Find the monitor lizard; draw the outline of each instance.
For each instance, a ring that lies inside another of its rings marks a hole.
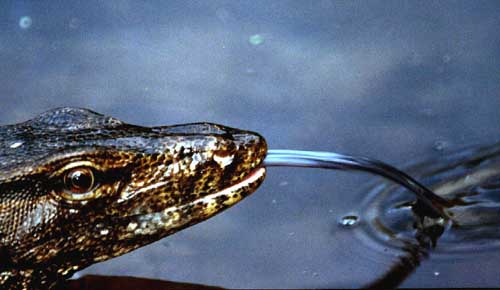
[[[130,124],[86,109],[65,107],[52,110],[26,122],[0,127],[0,289],[52,289],[76,272],[90,265],[121,255],[204,220],[226,209],[257,189],[265,177],[265,168],[261,165],[267,151],[266,140],[259,134],[210,123],[195,123],[175,126],[143,127]]]

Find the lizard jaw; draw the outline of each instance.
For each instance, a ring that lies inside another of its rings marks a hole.
[[[263,166],[250,172],[247,176],[237,183],[226,188],[220,191],[195,200],[191,204],[204,204],[205,206],[203,211],[207,218],[216,214],[221,210],[233,205],[238,202],[256,189],[265,176],[266,170]]]
[[[257,189],[264,179],[266,170],[263,166],[255,169],[237,183],[230,186],[219,191],[196,199],[185,204],[169,207],[157,212],[134,216],[127,226],[127,237],[135,237],[139,235],[150,235],[159,234],[162,236],[167,236],[187,227],[205,220],[221,212],[225,209],[235,204]]]

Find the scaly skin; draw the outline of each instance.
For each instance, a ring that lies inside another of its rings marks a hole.
[[[264,179],[265,171],[261,164],[267,152],[265,140],[259,134],[207,123],[148,128],[131,125],[84,109],[60,108],[43,114],[28,122],[0,127],[0,289],[51,289],[77,271],[91,265],[126,253],[211,217],[237,202],[255,190]],[[74,171],[79,177],[74,183]]]

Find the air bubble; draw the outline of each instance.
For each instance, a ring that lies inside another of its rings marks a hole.
[[[80,26],[80,20],[77,18],[72,18],[69,23],[69,27],[72,29],[78,29]]]
[[[289,183],[287,181],[283,181],[279,183],[279,186],[283,187],[288,185]]]
[[[359,217],[355,215],[349,215],[342,217],[339,222],[340,225],[344,227],[352,227],[356,226],[359,222]]]
[[[31,17],[27,16],[24,16],[19,19],[19,25],[21,29],[28,29],[30,28],[32,24],[32,20]]]
[[[450,144],[446,141],[442,140],[437,140],[439,141],[434,142],[433,147],[436,151],[442,151],[446,149],[449,145]]]
[[[257,74],[257,71],[253,68],[248,68],[245,70],[245,74],[249,76],[253,76]]]
[[[262,44],[264,41],[264,37],[262,35],[258,34],[255,34],[249,37],[249,43],[252,45],[256,46]]]

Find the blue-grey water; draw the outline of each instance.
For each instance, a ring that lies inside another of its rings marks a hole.
[[[465,144],[488,144],[500,141],[500,2],[495,1],[96,1],[1,1],[0,6],[0,124],[24,121],[51,108],[62,106],[86,107],[133,124],[158,125],[206,121],[257,131],[266,137],[271,148],[329,151],[374,157],[400,167],[417,160],[436,159]],[[364,174],[308,169],[270,168],[265,182],[257,192],[223,214],[124,256],[92,266],[78,274],[130,275],[231,287],[357,287],[374,280],[390,268],[397,258],[395,254],[374,251],[355,238],[353,229],[337,224],[344,215],[357,215],[369,184],[377,181],[375,177]],[[426,260],[403,285],[409,287],[499,286],[500,251],[492,251],[462,258]]]

